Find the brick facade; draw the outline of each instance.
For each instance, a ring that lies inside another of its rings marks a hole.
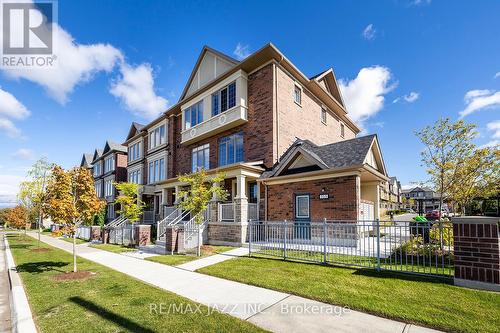
[[[499,218],[465,218],[454,218],[453,222],[455,266],[455,283],[466,286],[471,280],[473,288],[475,282],[479,282],[479,284],[496,285],[496,287],[490,286],[495,290],[500,290],[500,253]]]
[[[343,177],[320,180],[310,180],[273,185],[267,185],[267,220],[294,220],[295,199],[295,194],[310,194],[310,212],[312,221],[321,221],[325,218],[330,219],[338,219],[357,220],[358,210],[356,180],[356,176],[347,176]],[[323,200],[318,199],[321,193],[325,193],[329,194],[329,199]],[[261,200],[261,213],[264,209]],[[326,191],[322,192],[323,188]]]
[[[225,223],[208,223],[208,239],[210,244],[217,245],[239,245],[248,241],[247,236],[247,225],[244,225],[232,223]]]

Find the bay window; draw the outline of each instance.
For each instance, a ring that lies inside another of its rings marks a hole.
[[[187,129],[191,128],[200,123],[203,122],[203,100],[191,106],[184,111],[184,128]]]
[[[166,159],[162,158],[161,159],[150,161],[149,164],[148,183],[153,183],[161,181],[165,179],[165,160]]]
[[[200,146],[192,150],[192,172],[194,172],[198,171],[202,169],[208,170],[209,168],[209,144],[205,144],[205,145]]]
[[[217,115],[229,109],[230,109],[236,105],[236,85],[234,81],[227,86],[212,94],[212,116]]]
[[[236,133],[236,134],[219,139],[219,166],[227,165],[239,162],[242,162],[244,158],[243,153],[243,133]]]
[[[152,149],[157,147],[165,143],[166,143],[166,130],[165,125],[161,125],[153,130],[149,133],[149,149]]]

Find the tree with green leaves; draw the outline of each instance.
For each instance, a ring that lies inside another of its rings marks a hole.
[[[186,190],[182,190],[175,194],[177,198],[181,198],[179,205],[181,208],[187,211],[191,211],[192,216],[195,218],[195,222],[199,225],[203,222],[203,217],[202,212],[207,209],[209,202],[215,197],[222,201],[226,200],[228,193],[220,184],[224,179],[224,175],[219,173],[212,177],[208,177],[205,170],[202,169],[197,172],[178,176],[179,181],[187,184],[188,186]],[[200,247],[198,244],[197,254],[200,255]]]
[[[134,223],[140,220],[141,215],[142,216],[145,205],[142,201],[139,196],[139,191],[142,186],[134,183],[121,182],[123,183],[116,183],[114,184],[120,195],[116,199],[116,203],[120,205],[120,210],[118,210],[118,213],[127,218],[130,222]]]
[[[435,188],[439,193],[440,198],[439,209],[443,207],[443,199],[448,196],[452,196],[451,192],[456,187],[457,177],[464,162],[473,154],[475,147],[472,141],[477,135],[474,124],[468,124],[461,120],[453,122],[448,118],[441,118],[433,125],[425,127],[416,133],[426,148],[421,154],[423,164],[427,167],[427,172],[430,176]]]
[[[73,252],[74,266],[73,271],[77,272],[76,257],[76,232],[78,227],[83,224],[87,225],[91,225],[95,215],[102,211],[105,203],[98,198],[95,191],[93,178],[88,169],[81,167],[74,168],[67,171],[58,166],[55,166],[49,179],[47,187],[45,206],[47,212],[55,222],[63,223],[73,238]]]
[[[40,244],[40,237],[43,219],[47,217],[47,215],[43,208],[46,197],[46,189],[49,176],[54,165],[48,162],[46,158],[41,158],[33,164],[27,174],[29,180],[25,181],[20,184],[19,199],[28,211],[30,221],[37,220],[38,230],[38,247]]]

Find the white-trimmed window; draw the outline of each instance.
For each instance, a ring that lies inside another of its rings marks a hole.
[[[215,116],[229,109],[233,108],[236,104],[236,83],[232,81],[232,83],[212,94],[212,116]]]
[[[141,142],[138,142],[128,147],[128,160],[129,162],[134,161],[140,158],[141,156]]]
[[[102,198],[102,191],[101,182],[97,182],[99,183],[95,183],[95,186],[96,196],[100,198],[101,196]]]
[[[195,126],[200,123],[203,122],[203,100],[200,101],[187,108],[184,112],[184,129],[188,129]]]
[[[112,155],[106,158],[105,159],[105,165],[104,172],[106,173],[114,170],[115,168],[115,157],[116,156]]]
[[[295,200],[295,217],[298,218],[310,218],[310,207],[309,202],[310,198],[309,195],[296,195]]]
[[[341,123],[340,126],[340,134],[343,139],[345,135],[345,127],[343,123]]]
[[[195,172],[200,170],[201,169],[209,170],[209,144],[206,144],[201,146],[197,147],[192,150],[192,172]]]
[[[105,186],[104,190],[105,194],[105,197],[112,196],[113,194],[113,180],[111,179],[105,181]]]
[[[153,130],[149,133],[149,149],[152,149],[157,147],[165,143],[166,143],[166,130],[165,125],[161,125]]]
[[[101,174],[101,163],[100,161],[96,163],[93,167],[93,172],[94,176],[100,176]]]
[[[148,164],[148,183],[154,183],[165,179],[165,160],[166,159],[163,158],[152,161],[151,160]]]
[[[235,163],[244,161],[243,133],[241,132],[219,139],[219,166],[229,165]]]
[[[302,90],[299,86],[295,85],[294,88],[294,95],[293,93],[294,102],[299,105],[301,105],[301,100]]]
[[[327,110],[323,107],[322,106],[321,113],[321,122],[326,125],[327,123]]]
[[[128,177],[128,182],[137,184],[141,184],[142,182],[142,172],[139,168],[138,170],[136,170],[129,172]]]

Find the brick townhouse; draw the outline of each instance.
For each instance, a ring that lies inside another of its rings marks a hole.
[[[107,140],[103,149],[95,149],[94,154],[83,154],[82,160],[80,166],[87,168],[93,173],[96,195],[106,201],[106,222],[113,220],[116,216],[116,210],[120,208],[115,206],[115,200],[117,192],[113,184],[115,183],[127,181],[127,147]]]
[[[203,48],[178,102],[158,118],[145,125],[133,123],[124,144],[125,150],[114,150],[125,157],[128,153],[127,180],[144,185],[140,196],[146,202],[152,221],[157,222],[174,209],[178,199],[174,194],[185,185],[176,176],[203,168],[211,175],[221,172],[226,176],[222,185],[230,195],[224,203],[214,197],[207,214],[209,242],[215,244],[246,242],[247,220],[293,220],[302,223],[313,223],[322,219],[371,220],[379,216],[380,202],[380,184],[389,181],[378,140],[375,135],[356,137],[361,130],[348,116],[333,70],[329,69],[313,77],[307,77],[272,44],[268,44],[240,62],[209,47]],[[95,168],[107,155],[96,151],[92,163]],[[94,172],[97,185],[106,176]]]

